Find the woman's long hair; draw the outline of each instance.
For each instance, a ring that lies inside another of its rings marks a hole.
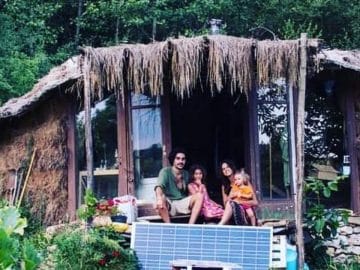
[[[231,188],[230,183],[230,179],[229,181],[228,177],[224,176],[222,169],[222,165],[225,163],[229,166],[232,171],[233,175],[234,173],[235,175],[236,169],[235,163],[231,160],[224,159],[220,164],[220,172],[222,183],[223,187],[224,185],[224,190],[227,195],[230,193]]]

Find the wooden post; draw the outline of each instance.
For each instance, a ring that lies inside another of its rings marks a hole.
[[[300,62],[299,81],[298,98],[297,115],[296,138],[296,180],[295,203],[295,212],[296,234],[296,240],[298,256],[298,269],[304,269],[304,251],[303,228],[303,221],[302,223],[303,215],[303,202],[304,172],[304,138],[305,104],[306,79],[307,57],[307,34],[302,32],[300,40]]]
[[[67,163],[68,167],[68,211],[70,220],[75,220],[76,216],[76,179],[77,173],[76,150],[76,121],[75,117],[76,111],[75,113],[76,106],[75,108],[75,103],[72,97],[68,97],[65,101],[67,105],[67,137],[68,155],[68,159]]]
[[[344,92],[346,93],[346,98],[345,102],[346,112],[345,116],[346,122],[347,135],[348,153],[350,156],[350,163],[351,171],[350,175],[351,187],[351,209],[357,214],[360,210],[360,206],[359,195],[360,191],[359,180],[359,170],[357,154],[357,149],[356,140],[357,136],[356,117],[355,105],[357,98],[356,93],[356,86],[352,77],[346,76],[346,79]]]
[[[90,73],[90,69],[86,53],[84,56],[84,67],[83,71],[84,77],[84,105],[85,127],[85,143],[87,171],[87,188],[93,190],[94,186],[93,175],[93,139],[92,135],[91,114],[91,96]]]

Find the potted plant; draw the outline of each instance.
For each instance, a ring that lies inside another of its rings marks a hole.
[[[126,223],[127,221],[127,216],[119,209],[117,201],[116,201],[113,199],[109,200],[108,199],[108,204],[112,205],[111,206],[111,219],[113,222]]]
[[[96,206],[96,211],[95,218],[93,224],[96,226],[107,226],[111,225],[112,222],[115,222],[126,223],[127,219],[127,218],[119,208],[115,201],[112,199],[103,199],[99,201],[98,202]]]
[[[93,218],[96,213],[96,210],[98,202],[94,194],[91,189],[86,189],[85,195],[84,198],[84,204],[81,205],[77,211],[77,214],[79,218],[88,222],[91,222]]]

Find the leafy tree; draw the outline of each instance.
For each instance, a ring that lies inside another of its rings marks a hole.
[[[307,32],[310,37],[322,38],[329,46],[348,49],[360,47],[360,2],[349,0],[263,0],[189,0],[185,1],[169,0],[83,0],[73,1],[61,0],[57,1],[45,0],[2,0],[0,4],[0,78],[0,105],[11,97],[21,95],[31,89],[36,80],[45,74],[52,66],[60,63],[71,55],[77,54],[77,45],[95,47],[113,45],[120,43],[146,43],[163,40],[169,37],[190,36],[208,33],[208,21],[212,18],[222,19],[224,23],[222,31],[228,35],[248,37],[253,36],[260,39],[273,38],[271,32],[262,30],[268,29],[281,39],[291,39],[298,38],[301,32]]]

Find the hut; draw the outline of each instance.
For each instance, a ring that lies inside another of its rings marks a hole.
[[[298,96],[300,64],[299,40],[258,40],[219,35],[174,39],[148,44],[126,44],[104,48],[83,48],[80,54],[53,69],[35,85],[32,91],[21,97],[10,100],[0,108],[0,194],[17,194],[17,187],[22,185],[28,173],[25,199],[33,209],[42,209],[44,222],[50,224],[73,217],[86,185],[91,184],[99,197],[112,197],[118,195],[131,194],[137,197],[142,205],[140,215],[152,212],[153,189],[159,169],[168,164],[167,155],[171,147],[182,146],[188,150],[189,164],[202,163],[208,170],[207,183],[212,197],[220,202],[220,183],[217,172],[220,161],[226,158],[233,159],[239,167],[243,167],[249,172],[261,203],[261,213],[263,217],[285,216],[293,213],[296,174],[295,131]],[[307,40],[306,112],[305,162],[326,164],[329,153],[341,160],[344,155],[350,155],[351,175],[342,188],[349,194],[340,204],[359,213],[359,137],[360,51],[323,50],[320,40]],[[84,128],[86,120],[91,118],[92,132]],[[338,170],[343,165],[335,160]],[[92,148],[92,157],[86,149]]]

